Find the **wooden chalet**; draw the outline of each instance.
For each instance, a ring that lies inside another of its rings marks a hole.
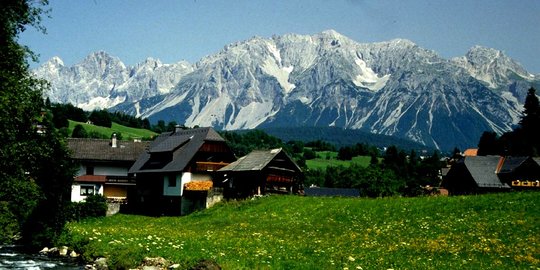
[[[67,143],[71,153],[71,159],[79,165],[72,187],[71,200],[77,202],[84,200],[89,195],[100,194],[107,198],[109,202],[127,203],[128,194],[135,189],[135,178],[128,173],[129,169],[148,146],[148,142],[118,141],[114,136],[112,140],[100,139],[78,138],[68,138]]]
[[[256,150],[219,170],[222,175],[223,183],[226,197],[231,198],[243,198],[271,193],[287,193],[291,194],[299,190],[299,177],[302,171],[298,165],[280,148],[269,150]]]
[[[540,190],[540,164],[536,162],[534,158],[528,157],[501,157],[499,166],[497,169],[497,173],[501,181],[511,186],[512,188],[517,190],[534,189]]]
[[[536,188],[540,187],[539,183],[540,173],[540,165],[529,157],[511,157],[489,156],[467,156],[452,166],[445,178],[443,180],[443,186],[449,190],[450,194],[474,194],[492,192],[508,191],[514,189]]]
[[[222,189],[216,184],[215,177],[216,171],[237,159],[222,137],[211,128],[183,129],[178,128],[173,132],[163,133],[152,142],[147,151],[141,154],[129,172],[136,175],[137,192],[132,200],[136,209],[143,214],[158,215],[184,215],[199,209],[205,209],[222,198]]]

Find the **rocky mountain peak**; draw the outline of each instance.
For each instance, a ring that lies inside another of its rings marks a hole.
[[[509,57],[503,52],[499,50],[476,45],[467,52],[465,56],[459,57],[452,59],[455,63],[463,67],[475,78],[487,84],[491,88],[496,88],[507,87],[512,80],[513,77],[517,76],[521,77],[525,80],[533,80],[534,76],[528,72],[518,63]]]
[[[54,56],[43,65],[51,66],[55,66],[57,67],[64,66],[64,62],[63,61],[60,57],[56,56]]]
[[[328,39],[333,39],[337,40],[344,39],[349,39],[349,38],[332,29],[328,29],[330,30],[326,30],[320,33],[315,35],[315,36]]]
[[[190,126],[212,126],[219,129],[247,129],[261,127],[306,126],[336,126],[407,138],[427,145],[444,149],[461,148],[474,146],[483,131],[490,130],[501,132],[508,130],[518,121],[524,96],[531,84],[540,85],[539,80],[532,77],[518,64],[498,50],[480,47],[475,47],[465,56],[451,60],[444,59],[435,52],[421,47],[409,40],[401,39],[375,43],[359,43],[333,30],[329,30],[313,35],[290,34],[268,38],[257,37],[227,45],[218,53],[205,57],[193,65],[183,61],[173,64],[164,64],[157,60],[149,58],[133,67],[125,67],[120,60],[103,52],[93,53],[82,62],[72,67],[65,67],[52,58],[51,65],[58,67],[58,72],[53,73],[38,69],[36,73],[51,81],[52,91],[48,94],[54,102],[69,102],[86,109],[98,107],[109,108],[156,120],[174,121]]]

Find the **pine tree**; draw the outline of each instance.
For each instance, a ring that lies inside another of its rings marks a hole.
[[[500,155],[502,151],[500,146],[499,143],[497,134],[498,133],[485,131],[481,136],[481,137],[478,144],[479,149],[478,150],[478,155],[482,156],[491,155]]]
[[[540,107],[538,98],[535,93],[535,90],[532,86],[528,91],[525,102],[524,107],[523,115],[519,123],[520,127],[518,131],[518,135],[516,139],[520,140],[524,140],[525,144],[528,149],[524,149],[524,153],[537,156],[540,154],[540,140],[537,138],[540,138]]]

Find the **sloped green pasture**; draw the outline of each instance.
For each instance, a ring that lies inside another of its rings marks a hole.
[[[68,229],[64,238],[65,244],[79,248],[87,259],[100,256],[108,257],[113,268],[134,267],[146,256],[161,256],[187,269],[201,259],[213,260],[226,269],[538,269],[540,265],[540,192],[512,193],[471,196],[366,199],[340,198],[322,198],[291,196],[273,196],[252,200],[222,203],[209,209],[183,217],[151,217],[132,215],[120,215],[68,224]]]
[[[68,134],[71,135],[75,126],[79,124],[83,126],[87,133],[94,132],[102,135],[103,138],[110,138],[113,133],[121,133],[123,139],[126,140],[138,139],[147,138],[151,138],[158,134],[149,130],[143,129],[133,128],[121,125],[113,122],[111,128],[105,127],[69,120]]]

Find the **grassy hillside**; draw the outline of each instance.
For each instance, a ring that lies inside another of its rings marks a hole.
[[[306,164],[309,169],[324,169],[329,166],[343,166],[347,167],[351,165],[349,164],[355,163],[365,167],[369,165],[371,158],[370,156],[361,156],[353,157],[353,159],[349,161],[339,160],[337,158],[337,152],[325,151],[317,152],[318,158],[313,159],[309,160],[306,160]]]
[[[116,133],[121,133],[124,140],[131,140],[135,138],[149,138],[158,135],[154,132],[149,130],[144,129],[140,129],[123,126],[113,122],[111,128],[103,127],[69,120],[69,124],[68,131],[70,136],[73,130],[77,124],[81,124],[88,133],[92,132],[96,132],[103,135],[104,138],[110,138],[111,134]]]
[[[253,200],[223,203],[206,210],[184,217],[162,217],[158,218],[130,215],[120,215],[68,224],[69,237],[65,238],[65,244],[82,248],[86,257],[107,256],[115,267],[135,266],[146,256],[160,256],[187,267],[202,259],[213,260],[226,269],[538,269],[540,265],[540,210],[540,193],[507,193],[476,196],[366,199],[336,198],[320,198],[293,196],[274,196]]]

